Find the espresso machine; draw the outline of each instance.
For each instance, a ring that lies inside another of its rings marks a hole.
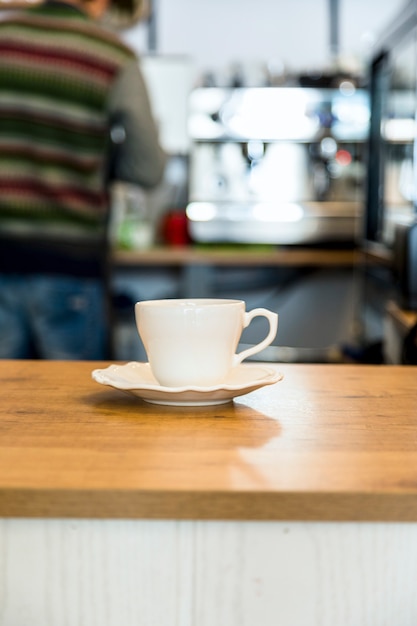
[[[365,150],[369,125],[369,104],[366,92],[345,81],[335,88],[279,87],[251,88],[198,88],[192,91],[189,104],[190,164],[189,203],[187,207],[190,235],[195,242],[301,245],[328,243],[348,245],[355,241],[360,223],[363,207],[363,185],[365,174]]]

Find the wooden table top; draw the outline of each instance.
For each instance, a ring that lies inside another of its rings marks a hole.
[[[91,370],[107,363],[42,361],[1,361],[0,446],[0,516],[53,517],[283,520],[379,520],[417,521],[417,368],[400,366],[271,364],[285,375],[282,381],[237,398],[229,404],[210,407],[169,407],[150,404],[117,390],[100,385],[91,379]]]

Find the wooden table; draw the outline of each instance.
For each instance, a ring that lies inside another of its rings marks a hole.
[[[417,372],[414,367],[270,364],[284,373],[284,380],[223,405],[203,408],[177,408],[152,405],[92,381],[91,370],[107,364],[83,362],[5,361],[0,363],[2,397],[0,411],[0,626],[74,626],[89,625],[228,626],[381,626],[415,626],[417,618]]]

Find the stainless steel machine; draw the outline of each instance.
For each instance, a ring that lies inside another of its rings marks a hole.
[[[286,244],[304,244],[353,242],[360,226],[364,200],[365,152],[369,126],[369,105],[367,93],[355,87],[352,81],[341,81],[338,88],[326,89],[287,87],[247,88],[197,88],[191,94],[189,109],[189,131],[191,139],[189,197],[187,212],[191,237],[195,242],[220,242]]]

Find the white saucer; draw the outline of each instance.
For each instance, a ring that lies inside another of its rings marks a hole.
[[[130,362],[123,365],[114,364],[104,369],[93,370],[92,377],[97,382],[129,393],[151,403],[175,406],[202,406],[223,404],[229,402],[235,397],[246,394],[263,386],[273,384],[281,380],[283,375],[275,370],[258,364],[241,364],[232,370],[223,383],[217,386],[205,387],[165,387],[158,384],[151,371],[148,363],[136,362]]]

